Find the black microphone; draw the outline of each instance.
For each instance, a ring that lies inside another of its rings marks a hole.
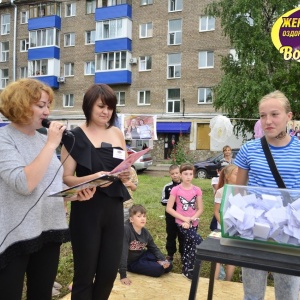
[[[49,127],[51,123],[51,121],[47,119],[43,119],[41,124],[42,124],[43,127],[48,128],[49,128]],[[74,134],[70,131],[65,129],[63,133],[64,136],[74,137]]]

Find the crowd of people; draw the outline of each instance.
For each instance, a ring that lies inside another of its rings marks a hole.
[[[64,136],[61,154],[62,165],[56,157],[56,149],[61,143],[66,127],[62,122],[51,121],[46,136],[36,130],[42,127],[42,121],[48,118],[53,100],[53,90],[36,79],[22,79],[8,85],[2,92],[0,98],[0,111],[11,123],[0,129],[1,154],[0,158],[1,216],[0,239],[0,294],[3,299],[18,300],[22,298],[23,288],[26,276],[26,296],[28,300],[52,299],[53,292],[60,289],[61,285],[55,281],[58,265],[61,244],[71,240],[74,268],[71,300],[102,300],[109,299],[118,271],[122,285],[133,285],[129,272],[155,277],[163,276],[172,270],[174,256],[178,249],[181,259],[181,273],[188,280],[192,280],[196,248],[203,240],[199,232],[199,222],[204,210],[201,188],[193,184],[194,166],[189,163],[169,166],[170,182],[162,188],[161,204],[165,207],[166,239],[166,256],[156,245],[151,234],[146,228],[147,208],[134,202],[134,192],[138,187],[138,177],[133,167],[118,173],[118,179],[96,188],[85,188],[71,198],[53,197],[49,200],[48,196],[54,192],[63,189],[63,185],[74,186],[107,174],[127,157],[125,138],[120,129],[114,126],[117,117],[116,110],[117,99],[113,90],[106,84],[92,84],[85,93],[82,104],[85,121],[82,125],[72,130],[68,136]],[[300,177],[298,162],[300,158],[300,141],[286,132],[286,126],[292,117],[290,103],[283,93],[276,91],[263,97],[259,103],[260,120],[265,137],[286,187],[290,189],[297,189]],[[273,187],[278,187],[263,152],[260,138],[243,144],[234,162],[231,156],[231,147],[227,145],[223,148],[224,158],[220,160],[217,170],[218,176],[212,179],[214,206],[211,230],[221,230],[220,207],[225,184]],[[244,300],[263,299],[268,272],[243,268]],[[300,281],[299,277],[274,273],[276,299],[298,299]],[[133,118],[130,125],[130,136],[149,139],[152,130],[140,120],[138,125]],[[225,280],[232,280],[235,267],[227,264]],[[68,227],[64,201],[71,201],[70,222]],[[215,278],[220,278],[221,264],[217,264]]]

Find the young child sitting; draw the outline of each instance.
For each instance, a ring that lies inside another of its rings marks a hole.
[[[144,228],[146,224],[146,209],[141,205],[133,205],[129,210],[130,217],[128,222],[125,223],[124,230],[123,250],[119,270],[121,282],[126,285],[130,285],[132,282],[127,276],[126,272],[127,270],[131,272],[154,277],[158,277],[165,273],[171,272],[172,266],[172,262],[166,260],[165,257],[158,248],[154,242],[152,237],[148,230]]]

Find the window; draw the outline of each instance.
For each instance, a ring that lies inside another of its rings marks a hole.
[[[169,79],[176,78],[180,78],[181,76],[181,55],[180,53],[177,53],[173,54],[168,54],[168,71],[167,78]]]
[[[171,45],[177,45],[182,43],[182,20],[180,19],[176,19],[178,20],[169,20],[168,33],[168,44]]]
[[[98,8],[103,7],[118,5],[122,4],[126,4],[127,2],[127,0],[98,0],[97,2],[97,6]]]
[[[200,19],[200,26],[199,31],[210,31],[215,30],[215,18],[210,16],[201,16]]]
[[[59,46],[59,30],[55,28],[46,28],[48,29],[43,29],[31,31],[29,33],[29,42],[30,48],[40,47],[51,46]]]
[[[63,97],[63,107],[74,107],[74,94],[64,94]]]
[[[75,46],[75,33],[68,33],[64,35],[64,46],[67,47],[71,46]]]
[[[96,55],[96,70],[99,71],[111,70],[126,69],[126,51],[122,51],[120,52],[115,52],[101,53]]]
[[[86,3],[86,13],[89,14],[95,13],[96,5],[96,0],[87,0]]]
[[[167,92],[167,112],[169,113],[173,113],[180,112],[180,89],[176,88],[174,89],[168,89]]]
[[[44,59],[40,60],[35,60],[29,61],[28,67],[29,66],[28,70],[28,74],[29,76],[33,76],[48,75],[48,61],[47,59]]]
[[[85,44],[95,44],[95,35],[96,31],[94,30],[90,30],[92,31],[86,31],[85,36]]]
[[[152,27],[152,21],[151,23],[147,23],[143,24],[140,25],[140,38],[147,38],[152,37],[153,32]]]
[[[169,12],[177,11],[181,11],[182,10],[182,6],[183,0],[171,0],[167,1],[169,2]]]
[[[107,2],[107,6],[111,6],[125,4],[127,3],[127,0],[108,0]]]
[[[20,67],[20,78],[27,78],[28,76],[28,67],[27,66],[25,67]]]
[[[9,60],[9,42],[7,41],[5,42],[1,42],[0,44],[1,58],[1,62],[5,62]]]
[[[144,91],[139,91],[138,94],[138,105],[146,105],[150,104],[150,91],[146,90]]]
[[[29,18],[35,18],[39,17],[48,16],[54,15],[61,16],[61,3],[52,1],[50,1],[46,3],[30,4],[29,7]]]
[[[95,61],[88,61],[90,62],[85,62],[85,67],[84,74],[87,75],[94,75],[95,73]]]
[[[125,106],[125,92],[121,91],[119,92],[115,92],[117,99],[117,106]]]
[[[3,89],[7,86],[9,78],[9,70],[7,69],[1,69],[0,72],[0,76],[1,84],[0,88]]]
[[[213,68],[214,66],[214,52],[212,51],[202,51],[200,52],[199,53],[199,68]]]
[[[198,104],[211,104],[212,102],[212,92],[211,88],[199,88],[198,91]]]
[[[141,56],[139,59],[139,71],[147,71],[151,70],[152,66],[152,57],[150,56]]]
[[[140,0],[140,4],[141,6],[153,4],[153,0]]]
[[[98,22],[96,24],[97,39],[101,40],[106,39],[118,38],[122,37],[126,37],[126,29],[129,25],[128,20],[122,19],[111,19],[113,20],[109,20]]]
[[[28,18],[29,12],[27,11],[21,11],[20,14],[20,23],[23,24],[27,24],[28,22]]]
[[[10,33],[10,14],[5,14],[1,15],[1,35],[5,35]]]
[[[20,40],[20,52],[27,52],[29,47],[29,39],[24,39]]]
[[[66,3],[65,8],[65,16],[67,17],[76,16],[76,3],[74,2],[72,3]]]
[[[65,63],[64,66],[64,74],[66,77],[70,76],[74,76],[74,63]]]

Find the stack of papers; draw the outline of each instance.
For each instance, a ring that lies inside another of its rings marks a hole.
[[[275,241],[279,243],[300,246],[300,197],[291,203],[287,203],[284,207],[282,196],[279,192],[278,195],[264,194],[255,194],[255,193],[244,195],[238,194],[234,195],[231,193],[226,200],[226,209],[223,213],[223,232],[230,237],[235,236],[250,240]]]

